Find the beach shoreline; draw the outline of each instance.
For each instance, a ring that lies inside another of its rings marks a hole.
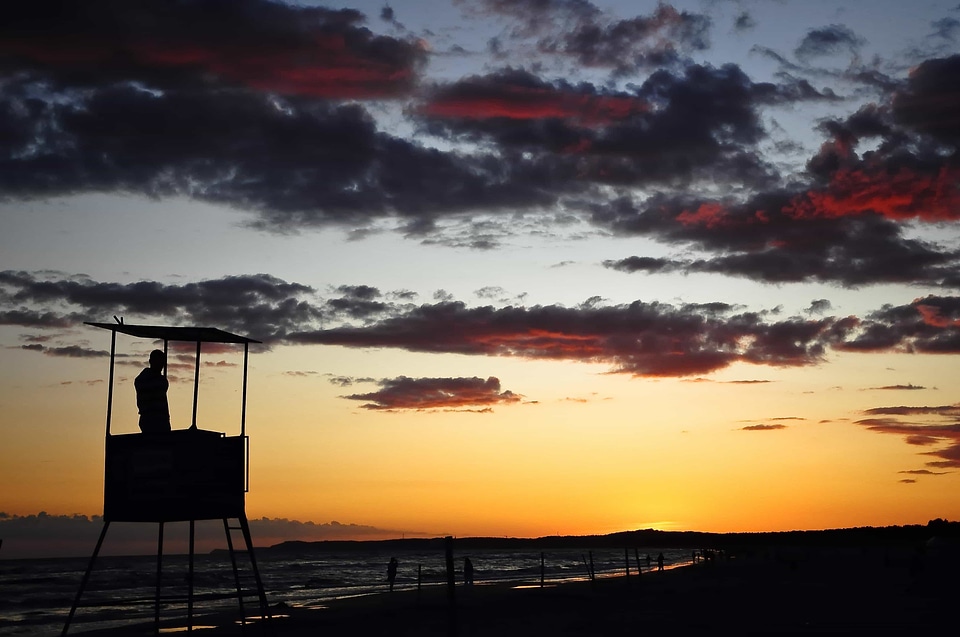
[[[258,634],[293,637],[345,631],[349,634],[434,635],[494,635],[501,637],[540,635],[605,635],[628,631],[684,630],[689,632],[730,631],[739,633],[910,632],[951,628],[958,589],[954,560],[921,559],[908,552],[865,551],[844,553],[841,559],[818,552],[768,554],[753,557],[731,556],[660,572],[615,576],[543,586],[500,583],[456,586],[452,605],[448,587],[438,586],[339,599],[308,607],[270,606],[275,616],[265,622],[256,619],[244,628],[237,623],[237,612],[194,617],[195,632],[212,637]],[[153,623],[107,630],[73,633],[109,637],[134,637],[153,633]],[[163,633],[183,630],[184,620],[165,622]]]

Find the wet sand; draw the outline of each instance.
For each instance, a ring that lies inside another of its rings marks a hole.
[[[195,626],[217,626],[193,631],[205,636],[252,635],[302,637],[327,634],[417,636],[445,635],[510,637],[608,635],[674,631],[693,633],[718,631],[742,634],[777,633],[895,632],[910,633],[954,628],[960,582],[951,562],[920,560],[906,552],[850,551],[840,554],[783,553],[749,557],[739,556],[658,573],[603,578],[593,582],[576,582],[542,588],[501,585],[457,586],[452,607],[446,587],[381,594],[335,601],[324,608],[272,608],[277,617],[240,628],[229,615],[196,618]],[[153,634],[153,625],[96,633],[110,636]]]

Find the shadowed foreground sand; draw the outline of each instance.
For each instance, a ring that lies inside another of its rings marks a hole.
[[[622,576],[544,588],[515,588],[503,585],[457,586],[455,631],[452,627],[446,588],[398,592],[337,601],[326,608],[275,608],[276,613],[286,615],[242,629],[225,616],[199,618],[194,624],[219,627],[195,630],[197,634],[212,637],[231,635],[301,636],[330,634],[411,636],[482,635],[505,637],[604,635],[663,631],[757,633],[806,632],[864,632],[891,631],[911,633],[955,627],[960,577],[946,562],[919,562],[906,554],[891,558],[888,554],[851,551],[844,555],[733,559],[626,578]],[[86,634],[119,636],[153,634],[153,625]]]

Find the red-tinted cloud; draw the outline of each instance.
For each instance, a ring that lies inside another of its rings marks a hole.
[[[915,303],[915,306],[925,324],[935,327],[939,327],[943,328],[950,327],[960,327],[960,317],[952,317],[944,316],[944,308],[932,304],[928,305],[921,300]]]
[[[676,221],[684,225],[701,225],[707,228],[711,228],[731,222],[731,217],[727,213],[725,206],[716,202],[704,202],[699,205],[696,210],[684,210],[676,216]]]
[[[836,218],[873,212],[893,220],[917,219],[928,222],[957,221],[960,216],[960,168],[944,166],[933,174],[923,174],[906,167],[891,170],[839,169],[832,176],[829,186],[822,190],[812,190],[796,197],[784,210],[787,215],[798,219],[819,217]]]
[[[904,305],[897,306],[889,305],[866,316],[861,323],[859,331],[844,342],[836,344],[838,349],[850,351],[892,351],[913,353],[950,354],[960,353],[960,323],[956,320],[960,315],[960,297],[929,295]]]
[[[380,382],[381,389],[375,392],[348,395],[343,397],[351,400],[368,401],[362,408],[373,410],[424,410],[447,409],[476,411],[468,408],[477,407],[484,407],[485,413],[491,405],[518,403],[522,397],[508,390],[501,391],[499,378],[491,377],[485,380],[477,377],[465,378],[410,378],[402,376],[394,379],[385,379]]]
[[[356,43],[352,44],[341,35],[319,33],[313,42],[304,46],[277,47],[272,51],[205,47],[201,45],[188,49],[165,49],[162,45],[137,51],[144,64],[157,67],[188,68],[193,67],[233,82],[260,90],[292,95],[306,95],[331,98],[368,98],[397,96],[410,91],[416,76],[415,55],[409,55],[407,60],[385,58],[377,59],[366,54]]]
[[[923,174],[909,168],[902,167],[891,171],[860,169],[839,169],[833,173],[829,185],[822,189],[813,189],[796,195],[780,210],[786,218],[798,221],[820,218],[836,218],[874,213],[895,221],[915,219],[927,222],[960,221],[960,168],[943,166],[931,174]],[[693,209],[685,209],[676,216],[676,221],[687,226],[699,225],[709,229],[725,225],[740,225],[748,223],[770,223],[772,216],[769,211],[756,210],[752,217],[736,214],[720,202],[706,200]]]
[[[646,100],[634,96],[610,94],[606,95],[589,92],[578,92],[569,86],[522,86],[499,82],[490,77],[483,78],[475,77],[463,81],[439,91],[420,108],[421,113],[430,117],[473,119],[501,118],[527,120],[555,118],[572,120],[582,125],[600,125],[621,120],[649,111],[650,107]]]
[[[458,302],[420,306],[362,327],[347,326],[289,334],[289,341],[359,347],[394,347],[412,351],[453,353],[602,363],[611,366],[613,372],[652,377],[688,376],[713,372],[737,362],[783,366],[811,365],[820,361],[830,342],[842,337],[848,327],[831,319],[813,320],[792,319],[768,324],[754,313],[734,314],[723,304],[681,306],[636,302],[626,306],[565,308],[558,306],[469,308]]]
[[[319,301],[310,287],[264,275],[244,275],[173,285],[150,281],[122,284],[44,273],[0,271],[0,303],[13,307],[30,305],[33,310],[3,316],[7,324],[39,329],[79,325],[83,321],[120,314],[135,322],[212,325],[269,342],[310,343],[369,348],[396,348],[410,351],[574,361],[607,365],[612,372],[651,377],[681,377],[708,374],[737,362],[782,367],[813,365],[823,362],[829,351],[892,352],[923,354],[960,354],[960,297],[930,295],[901,306],[888,305],[863,317],[794,317],[772,320],[769,314],[741,311],[725,303],[672,305],[658,302],[601,306],[593,300],[576,307],[548,306],[469,307],[461,302],[412,305],[406,295],[384,294],[371,286],[342,286],[336,290],[344,296]],[[30,350],[47,351],[48,346],[38,342],[27,346]]]
[[[376,35],[358,25],[364,17],[356,11],[298,7],[261,0],[168,3],[146,0],[132,3],[109,0],[90,0],[80,4],[41,0],[7,10],[0,31],[0,68],[15,68],[47,74],[68,85],[130,80],[161,89],[201,86],[220,83],[285,94],[332,98],[362,98],[395,96],[408,93],[427,57],[422,43]]]

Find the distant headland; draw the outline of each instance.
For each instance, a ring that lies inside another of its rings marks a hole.
[[[733,551],[748,550],[766,547],[868,547],[925,543],[935,538],[943,540],[960,542],[960,523],[937,518],[924,525],[865,527],[818,530],[742,533],[715,533],[692,531],[668,531],[649,529],[618,532],[604,535],[566,536],[547,536],[535,538],[489,537],[456,537],[456,544],[460,550],[551,550],[597,548],[654,547],[687,548],[695,549],[706,548]],[[258,550],[274,555],[308,554],[312,552],[374,549],[442,551],[444,537],[377,540],[357,540],[287,541]]]

